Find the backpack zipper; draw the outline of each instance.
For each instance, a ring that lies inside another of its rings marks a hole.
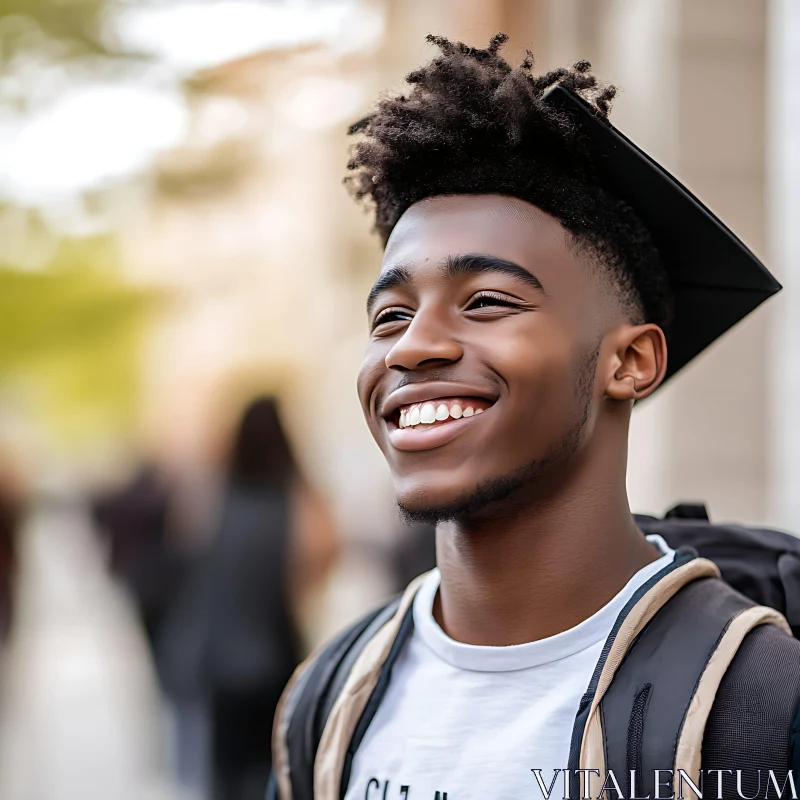
[[[633,797],[633,788],[641,794],[643,787],[642,752],[644,719],[647,707],[647,703],[652,686],[648,682],[638,691],[634,700],[628,727],[626,758],[628,793],[628,797]],[[631,786],[631,774],[635,774],[636,787]]]

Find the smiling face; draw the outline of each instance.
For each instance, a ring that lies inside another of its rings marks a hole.
[[[602,277],[577,250],[558,221],[523,200],[495,195],[459,195],[430,198],[411,207],[396,224],[385,251],[381,273],[370,296],[369,313],[371,336],[358,381],[359,397],[369,426],[390,467],[399,503],[408,516],[435,521],[474,515],[508,497],[536,493],[564,475],[587,441],[609,376],[619,367],[618,348],[604,345],[606,332],[623,318]]]

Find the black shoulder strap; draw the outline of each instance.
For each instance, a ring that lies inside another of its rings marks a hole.
[[[303,675],[291,708],[286,744],[288,749],[290,774],[293,800],[313,800],[314,762],[324,727],[333,705],[341,690],[354,663],[366,644],[397,610],[401,598],[396,598],[387,604],[371,612],[343,631],[322,650]],[[277,797],[277,790],[272,787],[273,794],[267,793],[268,798]]]
[[[655,796],[654,770],[670,769],[675,762],[677,746],[689,706],[704,670],[722,637],[735,616],[755,604],[717,578],[704,578],[688,584],[667,602],[633,642],[600,704],[601,717],[606,753],[606,769],[614,772],[628,798],[634,790],[637,797]],[[636,786],[631,787],[631,770],[636,774]]]

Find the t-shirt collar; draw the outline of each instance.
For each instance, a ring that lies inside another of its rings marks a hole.
[[[434,600],[440,584],[441,576],[438,569],[431,570],[414,599],[413,612],[415,632],[435,655],[457,668],[474,671],[501,672],[525,669],[564,659],[605,641],[622,609],[638,588],[673,561],[675,553],[660,535],[648,535],[647,539],[664,554],[660,558],[639,570],[612,600],[590,617],[572,628],[547,638],[533,642],[503,647],[468,645],[449,638],[436,622],[432,614]]]

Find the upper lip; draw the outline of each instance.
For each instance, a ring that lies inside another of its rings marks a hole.
[[[474,397],[484,399],[492,403],[496,402],[498,395],[486,389],[463,383],[447,381],[424,381],[406,385],[390,393],[383,402],[380,413],[383,418],[388,418],[402,406],[436,399],[452,397]]]

